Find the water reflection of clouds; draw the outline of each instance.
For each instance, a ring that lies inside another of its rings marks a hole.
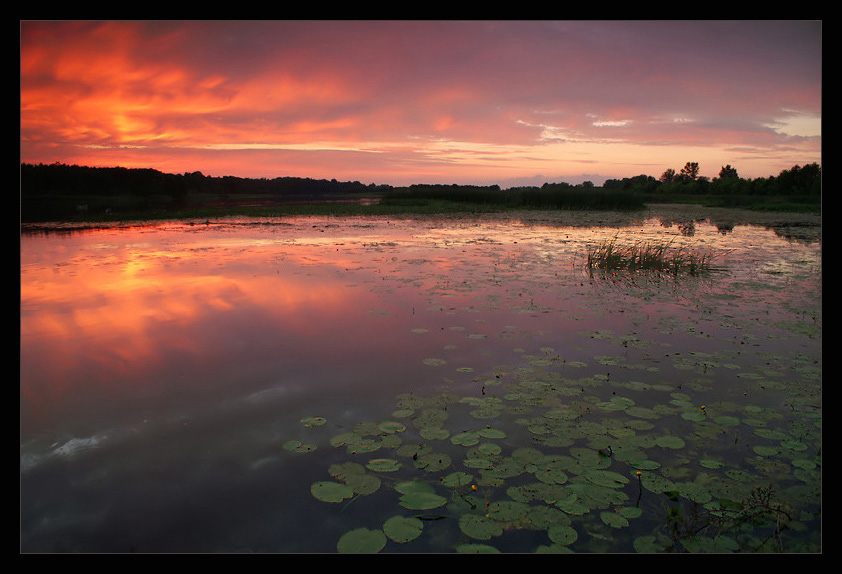
[[[52,265],[27,266],[23,260],[21,279],[21,381],[21,411],[31,420],[47,420],[62,403],[75,396],[126,393],[132,385],[137,393],[149,393],[144,388],[166,387],[172,376],[166,370],[182,364],[198,378],[206,371],[237,368],[236,361],[249,361],[256,353],[271,354],[274,347],[287,354],[302,341],[326,332],[328,324],[342,325],[342,318],[368,304],[358,290],[349,289],[345,268],[360,263],[354,258],[328,252],[319,265],[303,265],[307,258],[318,259],[326,249],[301,247],[281,248],[271,242],[249,248],[232,246],[208,248],[200,244],[151,246],[122,249],[117,240],[110,251],[97,248],[105,257],[94,264],[83,247],[76,256],[58,253],[53,256],[66,262],[58,273]],[[130,233],[125,240],[133,244]]]

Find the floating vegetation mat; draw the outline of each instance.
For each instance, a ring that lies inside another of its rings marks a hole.
[[[650,384],[632,381],[611,383],[596,376],[574,379],[538,369],[485,389],[483,394],[468,397],[448,392],[426,397],[410,393],[400,395],[388,420],[360,422],[354,429],[332,436],[328,444],[345,458],[326,467],[324,477],[311,485],[311,496],[341,512],[351,505],[366,518],[335,540],[338,552],[418,551],[497,552],[793,552],[818,550],[816,537],[799,535],[817,518],[821,474],[820,411],[804,404],[814,398],[808,389],[788,388],[794,404],[799,404],[800,416],[789,420],[767,406],[718,401],[710,384]]]

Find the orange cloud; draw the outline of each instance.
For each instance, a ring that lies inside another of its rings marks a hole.
[[[757,149],[738,166],[742,175],[767,176],[765,158],[775,155],[780,163],[773,173],[797,163],[820,160],[820,134],[801,140],[767,126],[790,126],[782,110],[793,109],[808,117],[820,117],[820,36],[811,22],[752,23],[416,22],[223,22],[23,22],[21,26],[21,160],[155,168],[164,171],[199,171],[214,175],[322,177],[395,183],[432,175],[444,182],[467,182],[485,177],[578,174],[583,152],[596,163],[590,164],[610,178],[637,174],[641,165],[657,162],[667,146],[676,154],[693,152],[692,147],[718,148],[717,162],[734,164],[733,145]],[[458,141],[459,155],[442,152],[440,140]],[[510,155],[497,154],[497,165],[487,162],[491,149],[513,149]],[[604,147],[609,143],[638,147],[634,164],[627,149]],[[342,151],[377,152],[364,157]],[[692,122],[674,123],[673,118],[691,118]],[[563,147],[575,142],[575,152]]]

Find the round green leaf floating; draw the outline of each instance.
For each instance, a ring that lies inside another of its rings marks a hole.
[[[597,485],[612,488],[620,488],[628,482],[628,478],[622,474],[612,471],[597,469],[588,469],[583,472],[582,476],[591,483]]]
[[[615,511],[626,519],[638,518],[642,515],[642,511],[639,507],[626,506],[619,508]]]
[[[530,505],[520,502],[503,500],[491,502],[488,508],[488,514],[490,518],[504,522],[516,522],[525,518],[530,510]]]
[[[675,484],[670,480],[660,475],[652,473],[647,473],[640,478],[640,482],[643,488],[655,493],[661,493],[675,490]]]
[[[381,480],[376,476],[362,473],[350,475],[345,481],[345,482],[356,494],[367,495],[374,493],[381,487]]]
[[[654,470],[660,467],[660,463],[649,459],[634,459],[627,461],[630,465],[639,470]]]
[[[466,543],[464,544],[459,544],[456,548],[456,552],[464,554],[476,554],[497,553],[501,553],[498,549],[490,545],[474,543]]]
[[[448,438],[451,432],[446,429],[440,427],[424,426],[419,432],[420,436],[428,440],[442,440]]]
[[[604,524],[614,528],[620,528],[628,526],[629,524],[628,520],[623,516],[613,511],[602,511],[600,514],[600,518]]]
[[[429,493],[434,492],[434,487],[429,483],[418,480],[408,480],[406,481],[401,481],[394,486],[395,490],[403,494],[408,494],[416,492],[425,492]]]
[[[679,437],[673,436],[661,436],[656,439],[656,444],[663,448],[678,449],[683,448],[685,444],[684,440]]]
[[[549,537],[551,541],[557,544],[565,546],[571,544],[577,540],[578,535],[575,529],[568,525],[558,524],[550,527],[547,531]]]
[[[463,461],[463,465],[469,468],[479,469],[486,470],[493,468],[494,465],[492,461],[484,458],[468,458]]]
[[[411,510],[428,510],[443,506],[448,502],[447,498],[434,493],[418,490],[405,493],[400,499],[401,506]]]
[[[473,475],[460,471],[456,471],[442,478],[440,483],[449,488],[454,488],[468,485],[473,481],[474,477]]]
[[[680,414],[683,419],[695,422],[701,422],[705,420],[708,416],[702,411],[687,411]]]
[[[319,481],[311,484],[311,492],[314,497],[324,502],[337,503],[353,496],[354,493],[352,488],[344,484],[330,481]]]
[[[397,515],[390,518],[384,523],[383,530],[386,536],[393,541],[400,543],[404,543],[414,539],[420,535],[423,528],[423,523],[420,519]]]
[[[304,426],[311,427],[320,426],[324,425],[327,421],[327,419],[323,417],[317,416],[310,416],[308,417],[303,417],[300,421]]]
[[[418,457],[414,463],[415,467],[423,469],[430,472],[438,472],[447,468],[451,465],[452,461],[449,455],[442,453],[428,453]]]
[[[633,546],[638,553],[658,553],[664,551],[667,546],[666,542],[653,535],[644,535],[637,538],[633,541]]]
[[[463,533],[473,538],[481,540],[487,540],[491,538],[502,534],[502,526],[493,520],[487,517],[474,514],[462,514],[459,520],[459,526]]]
[[[451,442],[456,445],[469,446],[473,446],[479,443],[480,437],[476,432],[470,431],[463,431],[451,437]]]
[[[383,549],[387,541],[386,536],[382,530],[377,530],[361,527],[345,533],[339,540],[337,544],[337,550],[341,553],[376,553]]]
[[[568,477],[564,470],[567,464],[568,457],[560,456],[548,456],[536,464],[537,467],[534,473],[537,479],[542,482],[549,484],[562,484],[568,481]]]
[[[316,445],[302,443],[300,440],[294,439],[284,443],[283,448],[288,451],[293,452],[311,452],[317,449]]]
[[[740,420],[736,417],[731,416],[727,415],[720,416],[714,417],[714,421],[718,424],[724,426],[736,426],[740,424]]]
[[[694,483],[690,483],[680,483],[676,484],[677,491],[683,496],[697,503],[703,504],[708,502],[713,498],[706,488],[700,484]]]
[[[480,453],[485,455],[489,455],[493,456],[501,453],[502,449],[500,446],[494,443],[482,443],[477,448]]]
[[[404,432],[406,430],[406,426],[402,423],[394,421],[383,421],[378,426],[379,430],[383,432],[388,434]]]
[[[335,478],[340,481],[345,482],[348,477],[359,474],[365,474],[365,468],[360,464],[353,462],[346,462],[344,463],[338,463],[330,465],[328,472]]]
[[[396,471],[401,467],[401,463],[393,459],[385,458],[378,459],[373,459],[368,462],[366,466],[371,470],[379,472],[392,472]]]
[[[781,448],[773,446],[768,446],[758,445],[751,448],[761,457],[770,457],[779,454]]]
[[[797,440],[786,440],[781,442],[781,446],[791,450],[800,452],[801,451],[807,450],[808,446],[802,442]]]
[[[507,434],[503,431],[496,429],[489,428],[485,428],[478,431],[477,432],[481,437],[489,439],[497,439],[506,438]]]

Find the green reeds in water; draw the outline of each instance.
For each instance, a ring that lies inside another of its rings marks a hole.
[[[615,238],[594,246],[588,246],[587,265],[588,270],[599,269],[610,271],[652,271],[676,275],[685,274],[695,276],[712,270],[712,254],[707,251],[695,251],[686,247],[672,247],[672,241],[665,243],[639,242],[627,246],[618,245]]]

